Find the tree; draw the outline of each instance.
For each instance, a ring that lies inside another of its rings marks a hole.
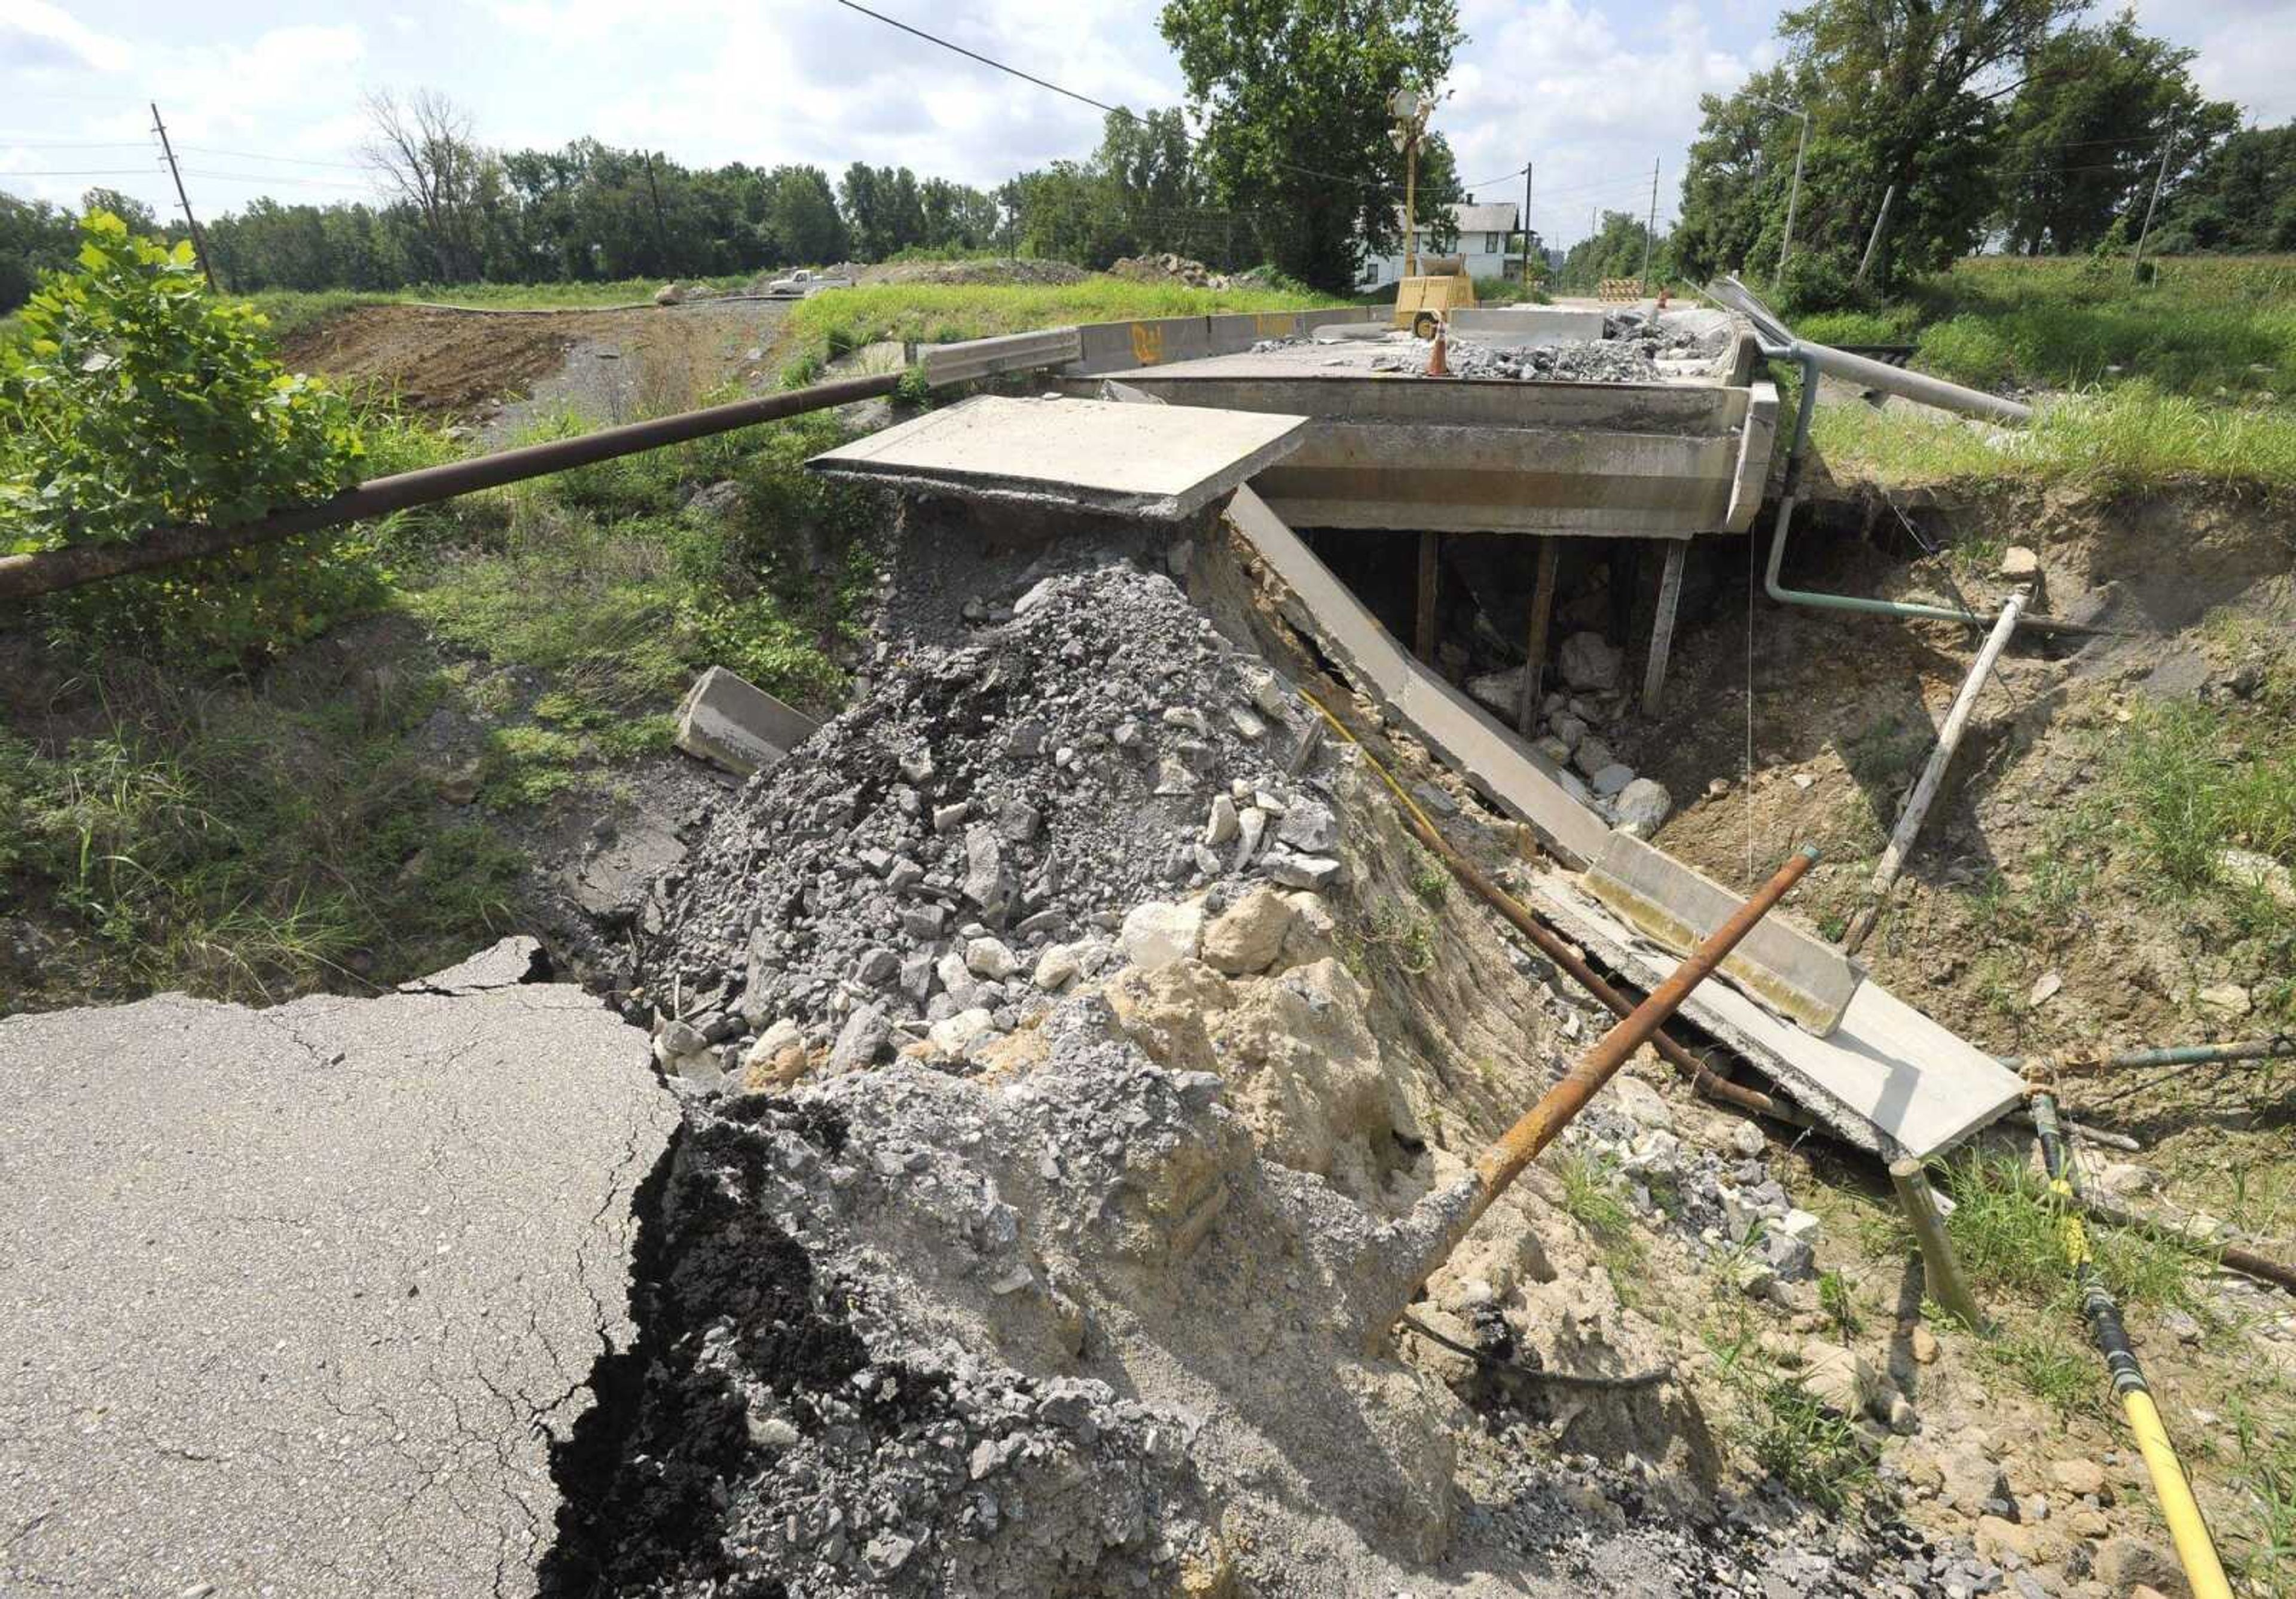
[[[0,312],[11,311],[29,299],[42,272],[61,269],[70,265],[78,243],[70,214],[44,201],[24,201],[0,192]]]
[[[2148,36],[2137,29],[2133,12],[2125,11],[2103,27],[2067,29],[2044,42],[2025,62],[2025,81],[2007,116],[1999,163],[2003,227],[2010,248],[2030,254],[2085,252],[2103,239],[2117,220],[2142,209],[2161,168],[2163,142],[2167,142],[2168,181],[2174,184],[2240,123],[2236,106],[2203,98],[2185,70],[2197,53]]]
[[[841,259],[849,250],[845,219],[839,215],[835,195],[824,173],[811,166],[784,166],[775,168],[767,181],[764,233],[775,265],[824,265]]]
[[[469,281],[479,277],[481,262],[480,213],[489,167],[496,166],[472,141],[472,114],[439,91],[421,88],[404,99],[388,89],[371,92],[364,101],[371,129],[365,157],[385,184],[419,215],[438,277],[446,282]]]
[[[1429,92],[1444,78],[1462,38],[1455,0],[1167,0],[1159,22],[1188,83],[1191,112],[1202,130],[1199,157],[1222,203],[1250,211],[1263,257],[1301,280],[1334,292],[1350,286],[1362,252],[1390,249],[1397,237],[1402,163],[1391,144],[1388,96],[1401,86]]]
[[[1644,217],[1627,211],[1604,210],[1597,232],[1572,246],[1566,255],[1562,274],[1563,281],[1581,292],[1589,292],[1604,278],[1635,278],[1643,272],[1649,230]],[[1651,272],[1654,281],[1675,275],[1671,240],[1660,239],[1649,250]]]
[[[2296,252],[2296,121],[2277,128],[2244,130],[2232,135],[2205,158],[2195,173],[2165,200],[2156,237],[2160,251]]]

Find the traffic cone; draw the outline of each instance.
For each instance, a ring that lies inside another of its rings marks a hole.
[[[1447,320],[1439,318],[1436,324],[1436,331],[1424,375],[1431,377],[1447,377],[1450,375],[1447,357]]]

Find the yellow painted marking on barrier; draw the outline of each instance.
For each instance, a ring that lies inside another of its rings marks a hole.
[[[1296,314],[1282,313],[1261,313],[1255,316],[1256,331],[1261,338],[1291,336],[1297,331],[1298,320]]]
[[[1160,365],[1163,358],[1163,329],[1159,324],[1136,322],[1130,324],[1131,341],[1136,362],[1143,365]]]

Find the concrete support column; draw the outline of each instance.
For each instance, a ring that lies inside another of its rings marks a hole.
[[[1685,539],[1660,540],[1665,545],[1664,564],[1659,587],[1650,648],[1642,692],[1642,708],[1645,715],[1655,717],[1660,709],[1664,679],[1669,657],[1689,541]]]

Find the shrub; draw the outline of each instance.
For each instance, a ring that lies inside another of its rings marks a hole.
[[[132,237],[119,217],[99,211],[84,219],[78,271],[49,276],[21,314],[17,337],[0,353],[0,500],[10,514],[9,546],[16,551],[131,539],[154,525],[179,522],[224,524],[250,520],[276,506],[324,498],[354,480],[362,441],[344,401],[312,379],[283,373],[262,340],[263,318],[249,306],[207,296],[191,250]]]
[[[1780,276],[1779,297],[1788,316],[1863,308],[1871,302],[1867,291],[1855,282],[1855,265],[1847,256],[1835,252],[1805,250],[1790,256]]]

